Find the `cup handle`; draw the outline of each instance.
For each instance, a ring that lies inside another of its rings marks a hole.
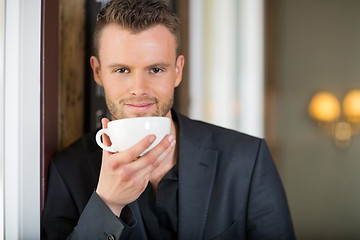
[[[117,152],[113,147],[113,145],[109,146],[104,145],[102,141],[101,142],[101,138],[102,134],[105,134],[109,136],[109,132],[107,128],[103,129],[101,129],[97,132],[96,137],[96,141],[99,146],[103,149],[113,153]]]

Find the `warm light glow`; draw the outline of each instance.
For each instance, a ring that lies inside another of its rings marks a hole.
[[[319,122],[321,127],[325,132],[334,137],[336,145],[340,148],[345,149],[350,145],[352,136],[357,135],[360,131],[360,90],[356,89],[349,92],[345,97],[342,103],[342,109],[340,108],[340,104],[337,98],[333,94],[326,92],[320,92],[315,95],[311,100],[309,107],[309,112],[310,116]],[[342,110],[343,114],[340,114]]]
[[[326,92],[318,92],[312,99],[309,106],[309,114],[315,119],[322,122],[332,122],[338,119],[340,115],[340,104],[338,100],[333,94]]]
[[[349,122],[356,123],[356,122],[360,122],[360,90],[352,90],[346,95],[343,101],[343,108],[344,114]]]

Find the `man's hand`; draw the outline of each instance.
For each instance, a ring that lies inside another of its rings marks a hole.
[[[153,149],[141,157],[138,156],[153,143],[155,139],[155,135],[149,135],[128,150],[121,152],[113,153],[103,150],[102,164],[98,184],[96,191],[100,197],[109,207],[115,215],[119,216],[124,206],[136,200],[145,189],[149,181],[152,170],[161,164],[162,160],[168,155],[175,146],[175,140],[174,136],[170,135],[165,136],[163,140]],[[111,145],[110,139],[105,135],[103,135],[103,141],[105,145]],[[103,128],[107,128],[108,119],[102,119]]]

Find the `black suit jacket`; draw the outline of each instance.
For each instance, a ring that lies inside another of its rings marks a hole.
[[[179,125],[179,150],[178,239],[295,239],[286,199],[282,184],[266,144],[264,140],[198,121],[191,120],[179,114],[173,112],[173,116]],[[65,239],[69,234],[71,239],[107,239],[110,235],[117,239],[147,239],[137,201],[127,205],[126,216],[122,216],[127,222],[116,217],[94,192],[97,184],[101,163],[101,150],[94,140],[94,133],[85,136],[56,157],[51,164],[49,175],[47,199],[43,217],[43,225],[48,239]]]

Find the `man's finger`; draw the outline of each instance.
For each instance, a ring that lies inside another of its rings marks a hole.
[[[171,151],[175,145],[175,139],[173,135],[167,135],[155,148],[150,151],[133,163],[132,164],[132,169],[135,171],[140,171],[140,170],[149,166],[154,167],[153,164],[158,161],[161,162],[161,160],[165,158]]]
[[[137,159],[140,155],[142,153],[155,141],[156,137],[155,135],[148,135],[138,143],[133,146],[127,150],[126,150],[122,152],[118,154],[120,154],[128,160],[127,162],[130,162]]]
[[[162,140],[157,146],[146,154],[147,155],[150,157],[154,157],[155,159],[159,158],[170,146],[171,148],[175,147],[176,141],[175,142],[175,137],[172,135],[167,135]]]
[[[109,136],[105,134],[102,134],[102,140],[104,144],[104,145],[109,146],[111,145],[111,142]],[[105,118],[102,118],[101,121],[103,130],[105,128],[107,128],[107,124],[110,122],[109,119]]]

